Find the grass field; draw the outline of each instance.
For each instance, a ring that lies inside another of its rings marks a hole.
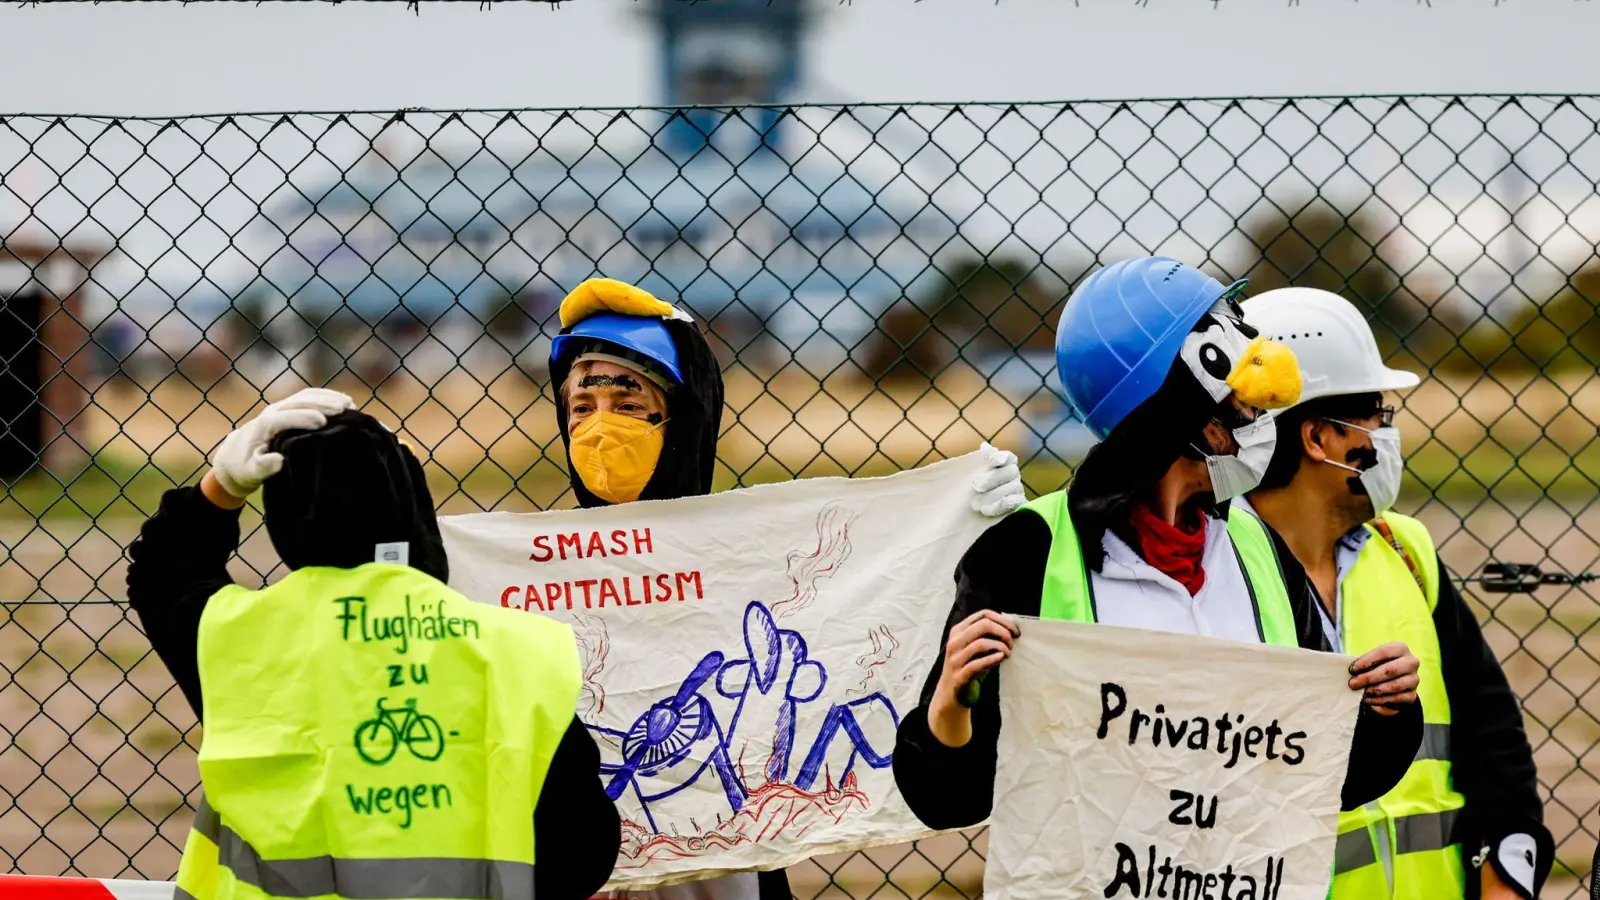
[[[198,477],[205,452],[260,401],[260,390],[236,375],[201,390],[178,376],[149,387],[114,381],[96,392],[84,433],[99,453],[52,475],[36,473],[0,497],[0,662],[9,677],[0,689],[0,725],[11,740],[0,754],[0,863],[28,873],[167,878],[174,872],[196,785],[192,746],[199,743],[190,712],[123,607],[121,551],[165,489]],[[1441,542],[1444,559],[1459,573],[1472,573],[1489,558],[1583,571],[1600,565],[1600,445],[1595,432],[1600,384],[1592,375],[1566,383],[1542,378],[1509,387],[1470,379],[1430,382],[1410,396],[1401,423],[1412,455],[1402,509],[1418,511]],[[718,488],[800,477],[883,474],[971,450],[986,436],[1007,447],[1028,447],[1027,422],[1054,424],[1045,401],[1018,408],[969,373],[951,373],[930,385],[884,386],[842,377],[819,380],[792,368],[766,376],[730,369]],[[1476,595],[1485,631],[1520,695],[1548,797],[1547,815],[1565,868],[1586,868],[1594,848],[1600,777],[1600,592],[1591,585],[1520,595]],[[376,396],[356,383],[336,382],[425,452],[436,501],[446,514],[489,508],[525,510],[570,504],[549,402],[531,379],[490,366],[493,379],[459,367],[427,381],[401,373]],[[798,896],[918,896],[955,887],[974,895],[982,875],[981,841],[954,836],[805,864],[791,873]],[[232,568],[241,582],[259,581],[277,564],[253,513],[246,512],[247,540]],[[1034,457],[1024,477],[1034,491],[1054,490],[1071,472],[1064,461]],[[1551,884],[1546,897],[1576,897],[1579,886],[1571,878]],[[267,391],[275,399],[298,386],[283,384]]]

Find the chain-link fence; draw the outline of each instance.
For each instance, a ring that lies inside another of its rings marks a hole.
[[[718,487],[826,474],[879,475],[992,441],[1020,453],[1033,492],[1062,486],[1089,441],[1053,386],[1053,327],[1063,298],[1086,270],[1123,256],[1160,251],[1265,289],[1294,283],[1338,290],[1367,308],[1392,363],[1428,375],[1403,401],[1409,473],[1400,507],[1429,523],[1448,564],[1464,576],[1497,559],[1575,575],[1600,560],[1600,315],[1599,98],[1500,96],[764,108],[735,111],[589,110],[236,115],[154,120],[20,115],[0,117],[0,421],[0,606],[1,847],[8,871],[170,879],[197,795],[195,720],[123,605],[123,549],[165,488],[195,480],[213,444],[261,402],[309,382],[343,388],[422,448],[443,512],[540,509],[569,502],[544,365],[563,290],[596,273],[636,282],[687,305],[709,330],[728,379]],[[1502,594],[1467,585],[1523,705],[1561,858],[1548,897],[1577,896],[1594,847],[1600,797],[1600,593],[1581,582]],[[814,861],[790,871],[797,896],[923,896],[980,890],[983,840],[981,834]],[[237,579],[260,581],[278,564],[262,534],[251,534],[233,567]]]

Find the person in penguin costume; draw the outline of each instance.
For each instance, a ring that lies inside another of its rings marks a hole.
[[[711,494],[724,400],[723,381],[717,359],[691,316],[641,288],[612,279],[596,278],[581,283],[564,298],[559,313],[562,329],[551,345],[550,371],[560,432],[568,455],[571,486],[580,506],[587,508],[644,500],[665,500]],[[675,900],[789,900],[792,894],[784,871],[738,873],[645,891],[618,892],[602,896]],[[1016,456],[984,444],[981,450],[992,465],[973,485],[972,508],[988,516],[1004,516],[1025,500]]]
[[[897,784],[915,816],[934,829],[976,825],[991,815],[1003,664],[1016,640],[1027,640],[1012,616],[1039,616],[1329,651],[1304,571],[1269,528],[1227,502],[1255,487],[1272,455],[1275,436],[1270,410],[1292,405],[1301,391],[1294,354],[1245,325],[1237,300],[1245,282],[1225,286],[1189,265],[1157,256],[1116,262],[1089,275],[1072,294],[1062,312],[1055,348],[1065,395],[1100,441],[1080,465],[1068,490],[1040,497],[993,525],[969,549],[955,569],[956,592],[938,657],[924,683],[920,705],[901,721],[893,762]],[[1376,799],[1400,781],[1421,744],[1422,718],[1416,699],[1418,660],[1403,644],[1385,644],[1355,661],[1348,686],[1364,694],[1342,796],[1345,810]]]

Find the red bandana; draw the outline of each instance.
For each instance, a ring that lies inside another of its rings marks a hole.
[[[1196,530],[1188,531],[1177,525],[1169,524],[1143,504],[1136,504],[1130,516],[1130,523],[1138,540],[1140,554],[1152,566],[1182,584],[1193,597],[1202,589],[1206,579],[1202,564],[1206,533],[1206,518],[1201,514]]]

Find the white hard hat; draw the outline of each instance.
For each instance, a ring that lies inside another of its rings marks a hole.
[[[1420,378],[1414,373],[1389,368],[1383,362],[1370,327],[1356,306],[1337,294],[1313,288],[1291,287],[1268,291],[1242,302],[1245,321],[1267,338],[1287,345],[1295,353],[1304,381],[1299,403],[1327,396],[1393,391],[1415,387]]]

